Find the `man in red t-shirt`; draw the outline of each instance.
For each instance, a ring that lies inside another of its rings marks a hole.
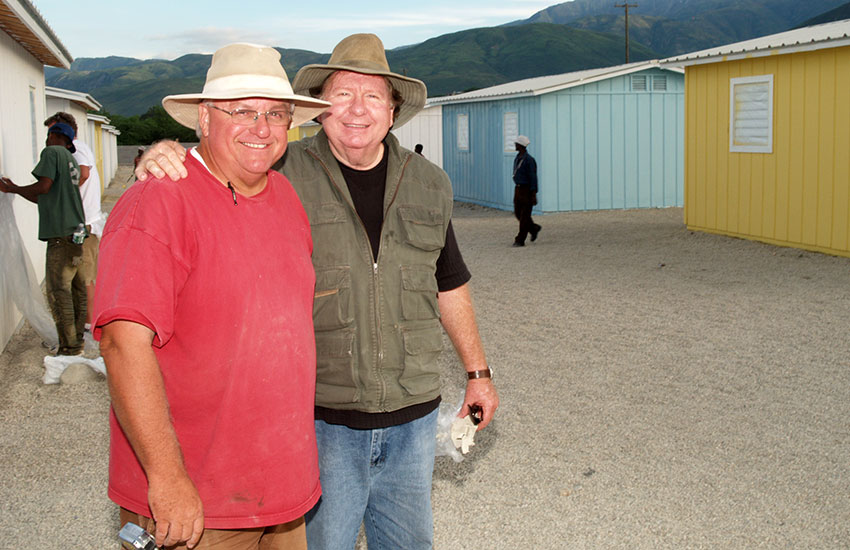
[[[216,52],[202,93],[166,97],[162,104],[175,120],[200,132],[200,144],[188,159],[188,184],[153,179],[129,189],[115,207],[104,230],[95,303],[95,336],[100,338],[112,398],[109,497],[121,507],[122,522],[135,521],[155,534],[157,545],[187,544],[189,548],[306,548],[303,516],[320,497],[313,410],[315,383],[315,349],[312,326],[314,276],[311,259],[312,244],[308,219],[287,179],[269,168],[286,150],[288,129],[314,118],[329,104],[294,94],[274,48],[234,43]]]

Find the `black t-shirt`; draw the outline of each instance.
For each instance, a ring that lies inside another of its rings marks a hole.
[[[383,157],[379,164],[368,170],[357,170],[340,163],[338,163],[349,190],[357,213],[364,225],[370,240],[373,258],[377,258],[380,242],[380,237],[383,220],[383,207],[388,161],[388,148],[385,146]],[[470,280],[471,276],[459,250],[451,221],[447,229],[445,243],[436,265],[436,277],[439,291],[444,292],[458,288]]]

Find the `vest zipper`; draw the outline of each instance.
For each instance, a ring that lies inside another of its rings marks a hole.
[[[401,181],[404,169],[409,161],[409,156],[401,167],[398,179],[392,197],[384,210],[382,217],[381,229],[379,233],[380,237],[378,252],[378,258],[373,258],[373,286],[375,294],[377,297],[379,285],[379,262],[378,260],[381,256],[381,251],[385,244],[383,229],[385,225],[387,215],[397,196]],[[376,313],[376,330],[378,345],[378,369],[382,371],[384,354],[383,353],[383,343],[380,316],[381,318],[380,309],[376,303],[375,307]],[[386,400],[386,385],[380,376],[381,384],[381,390],[380,409],[385,412],[390,412],[385,410]],[[361,221],[362,230],[366,233],[365,225]],[[366,236],[368,241],[368,233]]]
[[[386,401],[386,385],[381,375],[383,364],[383,342],[381,328],[381,312],[376,299],[370,305],[374,313],[375,324],[373,328],[377,347],[375,351],[376,361],[374,372],[375,379],[380,383],[380,393],[377,406],[384,412]],[[379,265],[378,258],[372,257],[371,247],[368,234],[364,224],[352,202],[346,199],[347,204],[354,214],[360,225],[362,232],[365,236],[369,255],[372,261],[372,287],[373,295],[377,297],[379,290]],[[381,256],[381,249],[384,245],[383,232],[386,215],[396,198],[404,170],[409,160],[409,156],[401,168],[398,180],[394,193],[383,214],[382,219],[378,256]],[[316,159],[326,172],[330,181],[344,199],[345,194],[322,159],[316,154],[308,149],[308,153]]]

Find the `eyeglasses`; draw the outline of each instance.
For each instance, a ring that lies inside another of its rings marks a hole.
[[[267,123],[271,126],[288,126],[291,121],[291,114],[287,111],[278,110],[274,111],[260,112],[253,110],[240,109],[229,111],[218,107],[212,104],[206,103],[207,106],[215,109],[230,115],[232,122],[237,125],[248,126],[254,125],[260,116],[265,116]]]

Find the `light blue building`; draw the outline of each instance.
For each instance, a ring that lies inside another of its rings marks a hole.
[[[519,135],[526,135],[532,140],[528,150],[538,163],[539,188],[537,209],[543,212],[683,206],[684,122],[684,75],[682,69],[666,66],[661,68],[655,60],[624,65],[528,79],[456,95],[429,99],[429,104],[442,106],[443,134],[443,167],[452,180],[456,200],[511,210],[513,197],[512,165],[516,152],[513,140]]]

